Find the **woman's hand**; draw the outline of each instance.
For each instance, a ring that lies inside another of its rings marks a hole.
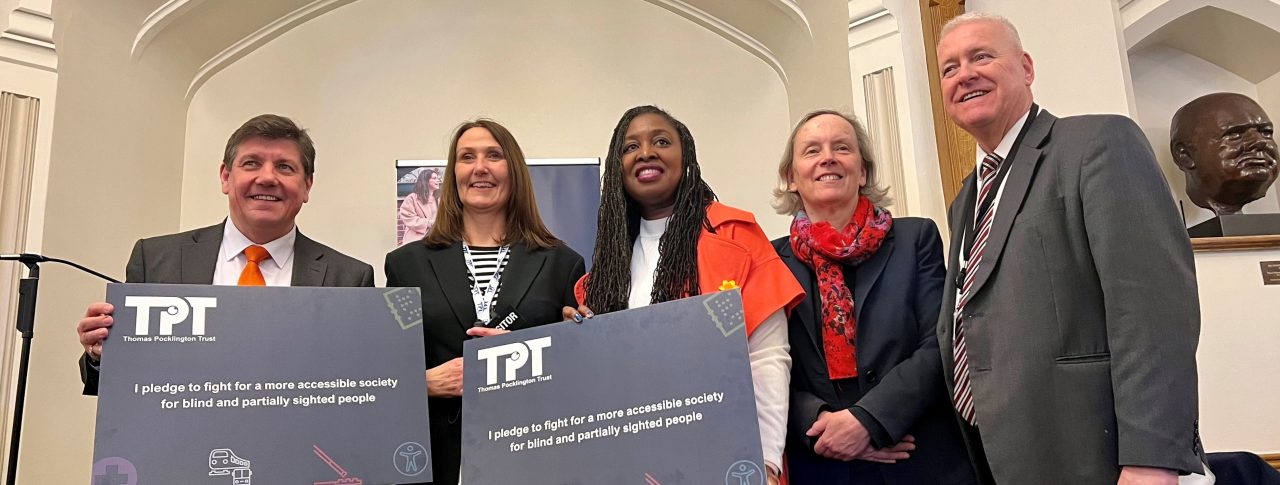
[[[467,335],[475,337],[484,337],[509,333],[509,330],[492,328],[488,327],[478,326],[470,328],[466,332]]]
[[[562,307],[562,315],[565,321],[574,321],[577,323],[583,323],[584,318],[589,319],[595,316],[593,312],[585,305],[580,305],[577,309],[567,306]]]
[[[462,397],[463,361],[460,356],[426,371],[425,376],[429,397]]]

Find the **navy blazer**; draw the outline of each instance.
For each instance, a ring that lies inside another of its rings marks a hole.
[[[943,291],[952,288],[944,283],[945,274],[940,234],[931,219],[897,217],[878,251],[856,267],[844,267],[847,282],[852,277],[857,336],[856,345],[859,374],[855,382],[840,382],[842,394],[856,396],[855,414],[881,445],[893,445],[909,434],[915,437],[917,446],[910,458],[889,466],[861,461],[852,465],[818,456],[812,451],[813,441],[805,435],[822,410],[839,411],[837,385],[829,377],[821,336],[821,305],[814,271],[794,255],[788,237],[774,240],[775,249],[805,290],[807,296],[792,312],[788,323],[793,364],[787,454],[792,483],[849,484],[869,479],[871,483],[960,484],[976,482],[944,385],[935,329]]]
[[[459,242],[444,248],[431,248],[420,242],[403,245],[386,256],[387,287],[420,287],[424,321],[425,367],[430,369],[462,355],[466,332],[476,320],[474,303],[471,296],[469,275]],[[572,288],[585,272],[584,260],[578,253],[563,245],[548,249],[532,249],[522,244],[513,244],[501,280],[494,308],[500,313],[513,309],[521,319],[518,326],[534,326],[562,321],[563,306],[577,307]],[[458,484],[461,447],[461,398],[428,398],[434,483]]]

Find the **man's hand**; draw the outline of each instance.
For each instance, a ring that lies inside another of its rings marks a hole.
[[[112,313],[114,309],[111,304],[104,302],[97,302],[89,305],[84,316],[77,325],[77,331],[80,343],[89,357],[95,361],[101,361],[102,342],[108,337],[109,328],[113,323]]]
[[[910,452],[916,449],[914,437],[910,435],[905,435],[902,441],[890,447],[881,449],[876,449],[869,446],[863,454],[857,457],[857,459],[874,462],[890,464],[895,463],[899,460],[904,460],[910,457]]]
[[[1176,471],[1162,468],[1130,466],[1123,466],[1117,485],[1177,485],[1178,481],[1178,475]]]
[[[429,397],[461,397],[462,393],[463,360],[459,357],[448,361],[434,368],[427,370],[425,375]]]
[[[814,447],[815,453],[828,458],[844,461],[849,461],[859,457],[870,447],[870,440],[869,433],[848,409],[836,412],[822,411],[814,425],[805,433],[811,437],[819,437]]]

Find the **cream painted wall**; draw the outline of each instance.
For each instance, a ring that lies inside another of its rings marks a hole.
[[[1036,78],[1033,85],[1036,103],[1058,116],[1094,113],[1132,114],[1133,108],[1126,47],[1120,27],[1120,15],[1115,0],[1081,0],[1066,2],[1011,0],[971,0],[966,5],[967,11],[981,11],[997,13],[1006,17],[1018,28],[1026,50],[1035,62]]]
[[[1187,197],[1185,189],[1186,178],[1174,163],[1169,148],[1171,120],[1177,109],[1199,96],[1216,92],[1236,92],[1259,100],[1259,88],[1244,79],[1209,62],[1179,50],[1163,46],[1154,46],[1130,55],[1130,63],[1138,108],[1136,119],[1152,144],[1158,161],[1181,205],[1188,227],[1213,217],[1212,211],[1198,207]],[[1274,187],[1267,196],[1245,207],[1244,213],[1280,212],[1280,201]]]
[[[401,1],[355,2],[319,17],[269,43],[213,77],[195,96],[187,115],[187,142],[182,187],[181,227],[192,228],[214,223],[226,215],[226,198],[218,190],[216,171],[226,138],[241,122],[264,111],[288,115],[310,129],[317,146],[317,170],[311,199],[299,217],[300,228],[309,235],[374,265],[380,275],[384,254],[394,246],[393,163],[396,159],[444,158],[450,132],[462,120],[479,116],[493,117],[512,130],[528,157],[604,157],[613,127],[625,108],[655,102],[686,123],[694,134],[705,176],[724,202],[754,212],[769,236],[783,236],[790,220],[775,214],[769,204],[777,165],[790,126],[786,93],[776,73],[760,60],[695,24],[647,2],[588,2],[557,0],[540,2],[480,3],[452,0],[431,2]],[[465,8],[466,17],[448,14]]]
[[[1280,453],[1280,421],[1273,418],[1280,399],[1280,389],[1270,377],[1280,372],[1280,358],[1276,358],[1280,343],[1280,285],[1263,286],[1259,261],[1280,261],[1280,249],[1198,254],[1196,258],[1202,318],[1201,335],[1198,352],[1200,408],[1200,431],[1207,452],[1246,450],[1257,453]]]
[[[177,230],[185,103],[182,97],[184,86],[167,66],[148,62],[130,63],[129,49],[137,28],[150,10],[134,2],[102,2],[95,0],[60,0],[53,5],[59,60],[57,88],[41,247],[44,254],[73,260],[121,278],[131,246],[138,237]],[[18,484],[84,483],[90,470],[96,400],[80,396],[81,386],[75,362],[82,351],[73,329],[89,302],[103,299],[103,282],[61,265],[43,266],[18,477]],[[174,53],[157,52],[161,60]]]

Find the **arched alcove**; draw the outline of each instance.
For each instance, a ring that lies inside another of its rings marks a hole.
[[[1237,92],[1255,99],[1270,113],[1280,114],[1280,58],[1271,54],[1274,46],[1280,44],[1280,32],[1264,23],[1266,18],[1255,19],[1212,5],[1204,5],[1169,20],[1137,40],[1130,40],[1129,60],[1140,124],[1150,140],[1172,189],[1179,198],[1186,223],[1190,226],[1211,218],[1213,213],[1194,205],[1185,195],[1185,176],[1174,165],[1169,147],[1169,125],[1175,111],[1193,99],[1212,92]],[[1246,206],[1245,213],[1280,213],[1280,196],[1274,187],[1266,197]],[[1280,19],[1279,9],[1274,17]]]

